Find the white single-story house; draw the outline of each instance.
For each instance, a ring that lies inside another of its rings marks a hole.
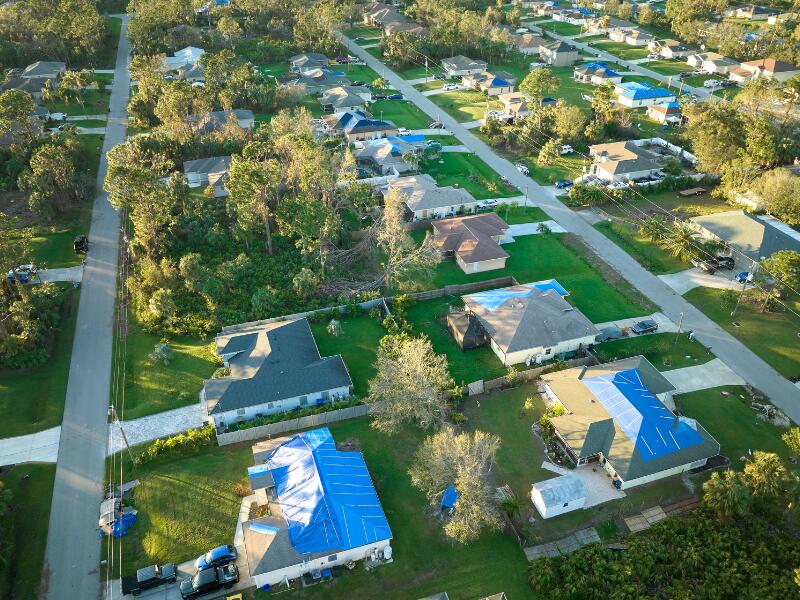
[[[740,66],[729,73],[729,78],[739,83],[745,83],[750,80],[760,77],[765,77],[780,82],[785,82],[800,74],[800,67],[787,62],[770,58],[744,62]]]
[[[588,83],[598,86],[607,83],[618,84],[622,82],[623,76],[610,68],[606,62],[593,62],[574,67],[573,79],[581,83]]]
[[[528,105],[528,97],[523,93],[518,91],[504,94],[501,94],[496,98],[502,103],[503,107],[504,113],[516,118],[527,116],[530,114],[530,109]]]
[[[456,188],[451,186],[439,187],[434,178],[427,174],[401,177],[390,182],[388,186],[388,191],[396,190],[405,195],[405,202],[408,212],[408,220],[413,221],[429,219],[437,219],[464,214],[474,213],[480,201],[476,199],[464,188]]]
[[[458,55],[453,57],[441,60],[442,66],[448,76],[451,77],[480,73],[486,70],[488,65],[485,61],[471,59],[462,55]]]
[[[631,81],[632,82],[619,83],[615,84],[614,88],[619,104],[628,108],[639,108],[671,101],[676,99],[675,93],[667,89],[658,87],[653,87],[646,83]]]
[[[529,55],[539,54],[541,45],[547,41],[546,39],[540,36],[529,33],[525,33],[525,34],[513,36],[511,44],[522,54]]]
[[[214,189],[214,193],[215,197],[221,197],[229,195],[224,186],[231,163],[231,156],[219,156],[187,161],[183,162],[183,169],[189,188],[205,187],[211,185]]]
[[[220,428],[228,424],[249,420],[262,416],[333,402],[347,398],[352,388],[352,382],[341,355],[321,357],[307,320],[303,318],[270,323],[257,322],[227,327],[216,337],[216,349],[230,373],[218,378],[206,380],[199,396],[205,419]]]
[[[360,560],[369,559],[378,564],[393,561],[391,543],[393,535],[361,452],[354,450],[339,450],[328,428],[320,428],[277,440],[265,459],[248,469],[248,477],[258,503],[269,507],[268,515],[245,520],[238,525],[234,542],[243,547],[252,580],[256,587],[267,591],[271,587]]]
[[[594,344],[598,330],[579,310],[568,303],[563,296],[569,294],[554,279],[471,294],[463,296],[465,311],[475,317],[487,336],[491,349],[505,366],[536,363],[552,359],[561,354],[576,351]]]
[[[532,484],[531,500],[541,516],[545,519],[583,508],[585,507],[588,494],[586,487],[582,480],[570,472],[568,474]]]
[[[432,222],[434,243],[444,256],[453,258],[464,273],[470,274],[505,268],[508,255],[499,244],[506,238],[509,227],[494,211],[481,214],[455,217],[438,220]]]
[[[624,41],[629,45],[640,47],[641,46],[645,46],[654,39],[653,35],[643,30],[637,29],[630,32],[625,36]]]
[[[476,89],[484,92],[489,96],[497,96],[513,92],[516,79],[514,76],[504,72],[499,72],[493,73],[485,71],[475,74],[471,74],[463,76],[462,81],[462,86],[466,89]]]
[[[602,180],[608,182],[627,181],[647,177],[660,170],[660,166],[655,160],[655,156],[636,142],[639,140],[631,140],[593,145],[589,147],[590,154],[594,159],[589,173]]]
[[[719,455],[720,445],[696,420],[678,416],[665,405],[671,403],[672,384],[641,355],[602,365],[570,369],[541,375],[548,400],[563,406],[565,414],[550,419],[556,435],[564,449],[577,464],[597,463],[608,473],[615,487],[624,490],[704,466],[708,459]]]
[[[657,121],[663,124],[670,123],[680,123],[682,119],[682,113],[680,104],[676,101],[672,101],[664,103],[648,106],[646,113],[647,117]]]

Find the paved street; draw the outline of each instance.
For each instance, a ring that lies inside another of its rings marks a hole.
[[[580,236],[591,248],[643,294],[656,304],[671,321],[678,322],[683,314],[685,330],[695,330],[699,341],[708,347],[726,364],[746,381],[764,393],[794,421],[800,423],[800,390],[736,339],[725,331],[656,276],[646,270],[634,259],[596,230],[581,217],[558,200],[552,189],[541,186],[532,179],[521,174],[511,162],[500,157],[486,144],[476,137],[449,115],[370,54],[343,36],[343,40],[351,52],[360,57],[377,72],[382,72],[391,85],[433,118],[438,116],[446,127],[465,145],[499,174],[505,177],[521,191],[527,191],[527,197],[567,230]]]
[[[91,600],[99,596],[99,570],[101,544],[96,532],[99,504],[102,498],[108,428],[107,422],[113,345],[113,327],[117,274],[117,260],[120,220],[117,211],[112,208],[102,191],[95,200],[90,228],[90,248],[85,267],[72,353],[50,518],[46,554],[47,597],[52,600],[74,599]],[[101,191],[107,167],[104,153],[125,139],[127,120],[126,108],[129,94],[129,78],[127,64],[130,48],[126,35],[128,18],[123,16],[107,130],[103,145],[97,184]]]

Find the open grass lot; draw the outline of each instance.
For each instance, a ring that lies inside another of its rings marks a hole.
[[[2,522],[4,541],[10,548],[9,558],[0,575],[0,597],[10,599],[31,599],[39,597],[38,588],[44,560],[55,471],[55,465],[28,464],[12,467],[0,474],[0,480],[11,499],[11,507],[8,515],[4,517]]]
[[[509,225],[525,223],[538,222],[549,220],[550,218],[541,208],[534,206],[502,205],[494,211]]]
[[[551,31],[564,36],[573,36],[578,35],[582,32],[582,28],[579,26],[564,22],[558,21],[553,21],[548,23],[544,23],[539,26],[546,31]]]
[[[612,222],[603,221],[594,225],[595,228],[632,256],[643,266],[656,275],[669,274],[691,268],[688,264],[673,256],[656,244],[640,234],[637,227],[625,221],[616,220]]]
[[[706,363],[714,358],[713,354],[699,343],[690,341],[687,334],[660,333],[641,336],[633,335],[623,339],[608,341],[595,346],[594,354],[603,361],[610,361],[635,356],[642,355],[659,370],[663,371],[693,366]]]
[[[384,598],[395,600],[420,597],[447,589],[453,598],[478,598],[503,589],[513,599],[534,598],[526,583],[524,555],[510,535],[503,532],[484,535],[475,543],[465,546],[449,542],[441,535],[441,528],[424,496],[411,486],[407,470],[423,434],[419,430],[407,429],[389,438],[371,428],[368,419],[356,419],[332,425],[330,429],[336,441],[355,440],[363,453],[394,535],[395,562],[370,572],[364,571],[361,565],[331,583],[287,593],[281,597],[321,600],[364,598]],[[182,561],[192,559],[210,547],[232,541],[240,500],[233,491],[237,483],[246,483],[246,467],[253,464],[250,444],[205,449],[187,458],[162,458],[136,469],[136,476],[143,483],[135,491],[135,502],[140,518],[123,540],[123,573],[127,574],[154,561]],[[256,598],[272,598],[268,594],[256,593]]]
[[[550,70],[551,74],[558,78],[560,83],[558,88],[552,95],[557,98],[563,98],[568,104],[577,106],[588,111],[591,102],[584,100],[583,95],[591,95],[596,88],[590,84],[585,84],[577,82],[573,79],[574,67],[552,67]]]
[[[51,112],[62,112],[69,115],[104,114],[108,112],[110,92],[91,89],[81,90],[82,105],[78,102],[73,101],[69,102],[59,101],[48,103],[47,106]]]
[[[702,88],[705,81],[712,79],[720,80],[721,81],[725,79],[725,77],[718,75],[713,75],[706,74],[702,75],[698,75],[684,79],[683,81],[685,85],[693,87],[697,87]]]
[[[614,55],[624,60],[634,60],[647,57],[648,51],[646,47],[636,47],[623,42],[617,42],[609,41],[607,42],[597,43],[592,45],[596,48]]]
[[[484,93],[474,90],[459,90],[430,96],[431,100],[460,122],[467,122],[476,121],[482,119],[487,110],[498,110],[502,109],[502,105],[496,100],[488,98]]]
[[[648,61],[640,66],[668,76],[672,75],[676,75],[679,73],[691,71],[692,67],[687,64],[685,60],[669,60],[662,59],[658,60]]]
[[[109,30],[109,34],[106,45],[107,51],[103,53],[99,63],[95,68],[106,69],[114,68],[116,63],[116,52],[121,30],[121,19],[118,17],[113,17],[105,16],[106,24]]]
[[[359,24],[343,31],[344,34],[352,40],[357,37],[370,38],[378,38],[381,36],[381,32],[380,28]]]
[[[0,427],[3,437],[10,437],[32,433],[59,425],[62,419],[78,304],[80,294],[79,290],[69,290],[64,306],[60,328],[54,337],[52,355],[42,366],[31,369],[8,371],[0,371]]]
[[[731,309],[720,304],[721,290],[706,288],[696,288],[686,293],[685,297],[723,328],[742,342],[785,377],[800,376],[800,319],[788,312],[760,312],[760,302],[756,304],[742,302],[734,318],[730,316]],[[800,312],[800,301],[796,298],[785,300],[795,312]]]
[[[507,185],[502,181],[501,177],[476,155],[468,153],[442,153],[440,158],[424,161],[421,170],[435,178],[439,186],[458,186],[467,190],[477,199],[483,199],[518,196],[519,192],[516,188]]]
[[[710,188],[706,188],[708,192],[687,198],[679,196],[677,191],[666,191],[653,192],[641,191],[631,199],[630,203],[645,212],[655,214],[659,210],[656,206],[674,213],[682,218],[708,214],[730,210],[730,206],[723,201],[712,196]],[[627,215],[617,204],[603,206],[604,210],[614,216],[624,217]]]
[[[79,143],[85,166],[83,170],[93,178],[97,177],[99,166],[100,155],[102,151],[103,139],[103,135],[99,134],[87,134],[78,136]]]
[[[338,64],[332,66],[332,70],[346,73],[348,78],[351,82],[360,81],[370,84],[380,77],[372,68],[365,65]]]
[[[731,459],[731,466],[740,471],[744,465],[742,458],[748,456],[750,451],[759,450],[776,453],[786,460],[793,454],[780,436],[785,430],[763,421],[756,416],[756,412],[749,406],[750,395],[740,386],[723,386],[675,396],[676,406],[687,416],[698,420],[721,445],[721,453]]]
[[[538,149],[532,149],[520,161],[528,167],[532,178],[538,183],[544,185],[551,185],[561,179],[573,179],[581,174],[581,171],[584,164],[584,158],[577,154],[561,156],[552,165],[538,165],[537,162]]]
[[[198,402],[198,396],[203,380],[210,378],[217,365],[209,349],[210,341],[186,337],[180,337],[168,339],[174,355],[167,366],[162,363],[154,364],[148,359],[148,355],[153,352],[154,346],[162,340],[161,336],[150,334],[140,328],[131,316],[128,321],[124,415],[120,414],[120,418],[132,419],[191,404]]]
[[[439,80],[430,79],[426,82],[421,83],[414,86],[421,91],[425,91],[436,90],[442,88],[447,82]]]
[[[743,91],[743,87],[736,86],[732,87],[718,89],[713,92],[714,95],[727,100],[731,101]]]
[[[497,63],[492,63],[488,65],[488,70],[492,72],[500,70],[505,71],[509,73],[517,78],[516,86],[518,86],[525,77],[530,71],[529,65],[532,60],[529,56],[524,59],[519,61],[509,61],[501,64]]]
[[[310,324],[321,356],[329,356],[341,354],[353,382],[354,394],[363,398],[368,394],[368,381],[375,375],[374,362],[379,341],[387,333],[378,321],[364,314],[357,316],[350,316],[340,315],[335,317],[341,322],[342,332],[341,336],[334,336],[327,332],[328,319]]]
[[[374,117],[388,120],[394,122],[397,126],[412,129],[422,129],[426,128],[429,121],[428,117],[412,102],[405,100],[378,100],[370,104],[370,111]]]

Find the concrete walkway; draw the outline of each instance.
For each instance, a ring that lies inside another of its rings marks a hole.
[[[78,282],[82,281],[84,268],[83,265],[77,265],[72,267],[48,269],[43,269],[38,272],[39,280],[43,282],[58,282],[62,281],[71,282]]]
[[[462,145],[452,145],[450,146],[443,146],[440,152],[447,153],[472,153],[466,146]]]
[[[665,377],[676,389],[675,394],[682,394],[705,389],[729,385],[744,385],[745,381],[719,359],[716,358],[704,364],[661,372]]]
[[[79,115],[67,116],[66,121],[71,122],[76,122],[90,120],[98,120],[107,121],[107,114],[103,113],[104,114]]]
[[[29,462],[40,463],[55,463],[57,458],[61,431],[61,427],[57,426],[37,433],[22,436],[0,439],[0,466],[5,466]]]
[[[652,333],[677,332],[678,326],[661,312],[656,312],[651,315],[617,320],[603,323],[595,324],[598,329],[602,329],[608,327],[616,326],[620,328],[630,328],[637,322],[646,319],[653,319],[658,325],[658,330]]]
[[[438,88],[434,89],[422,91],[422,94],[427,97],[431,96],[438,95],[452,91],[456,91],[454,90],[446,90],[442,88]]]
[[[712,275],[703,272],[698,269],[694,268],[672,274],[664,275],[660,275],[659,278],[681,295],[697,287],[705,287],[721,289],[732,289],[737,290],[741,289],[742,285],[721,272]],[[731,276],[733,272],[727,272]]]
[[[79,126],[76,128],[79,135],[105,135],[106,131],[106,127],[90,127],[92,128],[82,127]]]
[[[439,117],[442,122],[465,145],[500,175],[521,190],[528,189],[531,203],[540,207],[567,230],[577,235],[625,279],[658,307],[668,320],[678,322],[683,314],[685,330],[694,330],[700,342],[710,349],[724,362],[754,387],[763,393],[795,422],[800,424],[800,390],[741,342],[723,329],[658,278],[559,200],[554,194],[552,188],[539,186],[536,181],[519,173],[511,162],[499,156],[484,142],[388,68],[381,62],[342,35],[342,40],[350,52],[360,56],[372,69],[383,73],[390,84],[431,117]],[[665,81],[664,76],[633,65],[631,69],[645,75],[657,75],[656,80]],[[583,47],[587,45],[564,38],[568,42]]]
[[[483,119],[479,119],[479,120],[461,123],[462,127],[466,129],[472,129],[477,128],[483,125],[484,121]]]
[[[555,557],[573,552],[577,550],[584,545],[601,542],[598,532],[593,526],[589,528],[582,529],[575,532],[564,538],[548,543],[530,547],[524,547],[523,550],[528,560],[532,561],[542,557]]]
[[[419,129],[410,130],[413,135],[451,135],[450,131],[446,129],[440,129],[425,128]]]

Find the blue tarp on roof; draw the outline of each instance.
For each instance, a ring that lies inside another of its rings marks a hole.
[[[675,93],[663,88],[653,87],[646,83],[634,82],[626,82],[628,83],[617,84],[624,90],[621,95],[633,99],[647,99],[665,97],[675,97]]]
[[[637,450],[644,461],[648,462],[702,442],[702,436],[686,422],[677,418],[644,384],[638,369],[630,369],[624,371],[585,378],[584,383],[599,401],[630,440],[634,442]]]
[[[505,80],[501,78],[495,77],[489,82],[489,87],[508,87],[510,84]]]
[[[459,497],[457,490],[452,485],[445,490],[440,504],[441,508],[454,508]]]
[[[271,468],[276,491],[284,517],[287,521],[290,541],[299,553],[312,553],[350,549],[391,538],[392,534],[361,453],[338,451],[327,427],[298,434],[276,448],[265,463]]]
[[[577,9],[579,13],[586,15],[592,15],[593,13],[590,9],[584,8],[582,7]]]
[[[486,310],[493,311],[497,309],[509,299],[530,297],[537,290],[543,292],[549,290],[554,290],[562,296],[567,296],[570,294],[554,279],[530,283],[521,286],[531,288],[527,291],[515,289],[503,288],[470,294],[466,297],[487,309]]]

